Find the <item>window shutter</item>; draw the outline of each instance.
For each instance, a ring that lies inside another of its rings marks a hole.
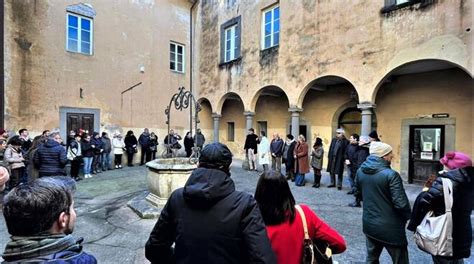
[[[225,24],[223,24],[222,26],[221,24],[220,35],[220,63],[224,63],[225,61]]]
[[[239,19],[235,29],[235,33],[237,37],[237,40],[235,44],[236,46],[236,51],[235,58],[239,58],[240,57],[241,49],[241,29],[240,16]]]

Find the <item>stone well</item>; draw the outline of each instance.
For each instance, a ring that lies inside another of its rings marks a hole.
[[[148,169],[147,180],[148,188],[150,192],[147,196],[146,200],[158,207],[163,207],[173,191],[184,186],[192,171],[197,168],[197,165],[190,163],[188,158],[171,158],[167,159],[158,159],[145,163]]]

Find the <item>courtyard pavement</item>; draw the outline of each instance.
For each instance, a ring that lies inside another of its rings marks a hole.
[[[99,174],[92,178],[79,182],[75,196],[75,206],[77,214],[77,220],[74,235],[85,238],[84,250],[93,254],[100,263],[148,263],[144,256],[144,245],[157,219],[141,219],[126,205],[128,201],[137,196],[146,194],[146,167],[136,167],[113,170]],[[362,208],[348,208],[347,204],[353,201],[353,197],[346,194],[348,188],[346,183],[342,191],[338,191],[334,188],[325,188],[329,181],[329,176],[325,174],[322,180],[323,186],[318,189],[311,188],[312,174],[308,174],[306,187],[296,187],[290,182],[291,188],[297,202],[309,205],[317,214],[321,218],[337,230],[345,237],[348,249],[342,254],[334,256],[334,260],[340,263],[364,263],[366,250],[365,243],[365,238],[362,232]],[[235,160],[232,166],[232,176],[238,190],[254,193],[258,176],[257,172],[249,172],[241,169],[241,161]],[[411,263],[431,263],[431,257],[417,249],[413,242],[412,234],[407,233],[409,244],[409,257]],[[2,214],[0,218],[0,247],[2,251],[9,237]],[[412,203],[422,187],[409,184],[405,185],[409,199]],[[385,250],[381,257],[381,263],[392,263]],[[464,263],[474,263],[473,257]]]

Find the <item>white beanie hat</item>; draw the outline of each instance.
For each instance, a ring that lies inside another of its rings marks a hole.
[[[370,156],[371,155],[373,155],[379,157],[383,157],[388,154],[392,151],[392,147],[386,143],[374,141],[375,142],[371,142],[369,149]]]

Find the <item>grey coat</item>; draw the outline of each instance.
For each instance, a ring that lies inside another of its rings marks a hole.
[[[322,169],[323,159],[324,150],[322,146],[320,146],[315,149],[315,148],[312,149],[311,158],[311,167],[315,168],[316,169]]]

